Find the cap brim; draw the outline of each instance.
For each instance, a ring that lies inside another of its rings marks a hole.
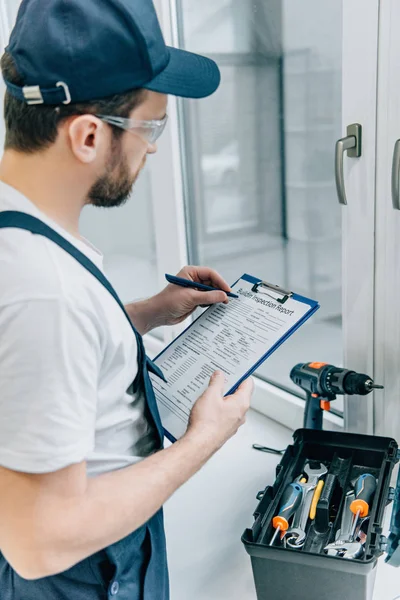
[[[157,92],[181,97],[194,98],[203,98],[208,96],[215,92],[220,83],[221,77],[219,69],[216,63],[211,59],[179,49],[168,47],[170,54],[170,59],[168,65],[161,73],[148,83],[145,84],[141,87]]]

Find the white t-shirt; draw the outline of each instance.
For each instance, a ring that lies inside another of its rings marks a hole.
[[[0,229],[0,465],[13,470],[32,473],[51,472],[82,461],[87,460],[89,476],[121,468],[137,462],[155,451],[157,439],[142,393],[133,395],[130,388],[137,374],[137,343],[133,332],[122,310],[106,289],[68,253],[46,238],[19,229]],[[45,222],[78,248],[102,270],[103,256],[93,246],[72,236],[37,209],[34,204],[13,188],[0,181],[0,211],[15,210],[32,214]]]

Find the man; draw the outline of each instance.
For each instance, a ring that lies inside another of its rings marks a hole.
[[[166,450],[162,448],[162,430],[148,371],[158,371],[145,356],[141,335],[157,326],[180,322],[201,305],[228,301],[224,291],[204,293],[170,285],[156,297],[123,307],[103,275],[101,254],[80,236],[78,223],[82,208],[87,204],[105,207],[119,206],[126,200],[148,154],[156,152],[155,142],[166,124],[167,94],[200,98],[213,93],[219,84],[219,69],[208,59],[165,46],[151,0],[24,0],[1,67],[7,87],[5,104],[6,142],[0,177],[0,600],[97,600],[114,597],[124,600],[166,600],[169,596],[162,505],[181,486],[235,433],[244,420],[252,390],[252,381],[245,382],[234,396],[223,398],[224,374],[215,373],[207,390],[194,407],[186,436]],[[179,274],[229,291],[229,285],[209,268],[186,267]]]

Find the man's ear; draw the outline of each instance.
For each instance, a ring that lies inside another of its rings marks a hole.
[[[72,151],[76,158],[83,163],[88,164],[94,162],[98,156],[102,151],[104,147],[106,134],[102,121],[93,115],[87,114],[73,118],[68,125],[68,135]]]

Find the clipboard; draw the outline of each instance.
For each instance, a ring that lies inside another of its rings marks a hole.
[[[285,307],[289,305],[293,307],[294,301],[303,315],[292,324],[286,332],[262,353],[260,357],[243,372],[238,377],[225,393],[227,395],[233,394],[243,381],[254,373],[270,356],[310,318],[311,318],[320,307],[318,302],[272,284],[248,274],[243,274],[232,286],[233,291],[238,292],[237,286],[242,282],[246,286],[246,290],[242,290],[243,295],[247,296],[246,300],[254,300],[261,305],[271,306],[275,310],[282,315],[290,311]],[[213,315],[212,311],[223,310],[217,304],[207,309],[161,352],[153,361],[162,368],[163,357],[167,356],[181,345],[185,345],[185,340],[196,330],[197,326],[201,326],[200,320],[205,320]],[[165,384],[159,381],[153,380],[157,402],[162,416],[167,414],[165,400]],[[171,442],[175,442],[178,438],[164,425],[164,434]],[[171,411],[176,409],[171,401]],[[239,302],[234,298],[230,303]],[[168,381],[168,374],[164,372]],[[172,422],[173,417],[167,419]],[[213,366],[212,370],[217,370]],[[188,410],[187,405],[184,410]],[[203,389],[199,394],[203,393]]]

